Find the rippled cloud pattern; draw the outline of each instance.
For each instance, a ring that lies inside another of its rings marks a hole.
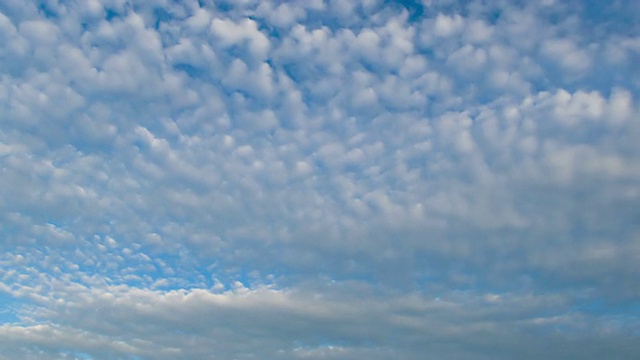
[[[271,1],[243,0],[3,0],[0,7],[0,359],[636,359],[640,353],[640,4],[632,1],[337,0]]]

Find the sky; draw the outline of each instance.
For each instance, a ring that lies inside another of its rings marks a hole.
[[[420,1],[342,0],[261,1],[253,0],[2,0],[0,10],[0,359],[197,359],[640,359],[640,24],[640,3],[633,0],[591,1],[424,0]]]

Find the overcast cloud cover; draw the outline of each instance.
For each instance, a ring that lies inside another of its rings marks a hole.
[[[2,0],[0,8],[0,359],[640,359],[640,3],[634,0],[454,1],[307,0],[303,1],[207,0]]]

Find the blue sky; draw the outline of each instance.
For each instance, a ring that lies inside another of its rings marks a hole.
[[[640,142],[640,6],[635,1],[398,1],[360,0],[253,1],[13,0],[0,2],[0,349],[0,359],[147,359],[630,359],[640,357]]]

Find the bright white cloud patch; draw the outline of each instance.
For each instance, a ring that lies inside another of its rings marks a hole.
[[[487,4],[481,1],[293,1],[146,1],[6,1],[0,4],[0,232],[3,240],[0,269],[0,359],[301,359],[540,359],[626,359],[638,357],[640,279],[640,105],[640,8],[628,1],[597,5],[585,1]]]

